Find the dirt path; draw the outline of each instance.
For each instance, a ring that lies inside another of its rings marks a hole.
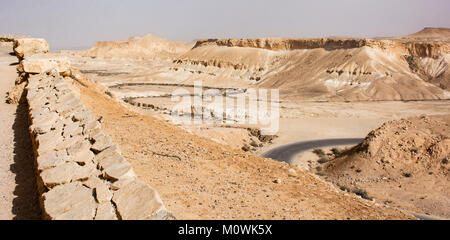
[[[27,108],[26,104],[12,105],[6,103],[5,100],[6,93],[14,87],[14,82],[17,77],[16,67],[13,63],[17,62],[17,58],[9,54],[12,48],[4,47],[0,47],[0,94],[2,97],[0,104],[0,185],[0,219],[40,219],[40,212],[38,202],[34,171],[33,159],[30,139],[28,134],[27,113]]]
[[[380,207],[371,202],[337,191],[334,187],[299,169],[273,160],[266,159],[240,151],[235,151],[228,147],[188,133],[172,125],[149,116],[139,114],[124,107],[102,94],[102,90],[90,82],[85,82],[87,88],[81,87],[81,99],[91,110],[96,117],[103,117],[102,127],[120,146],[123,154],[132,164],[139,177],[158,190],[167,208],[179,219],[348,219],[380,219],[409,218],[411,217],[393,209]]]

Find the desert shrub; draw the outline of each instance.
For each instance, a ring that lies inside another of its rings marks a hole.
[[[331,151],[333,154],[337,156],[338,155],[342,153],[342,150],[338,148],[332,148]]]
[[[339,187],[342,191],[351,192],[351,189],[347,187],[342,185],[338,185]]]
[[[318,163],[323,164],[324,164],[333,160],[333,159],[327,157],[323,157],[319,159],[318,162]]]
[[[248,145],[244,145],[241,149],[246,152],[250,151],[250,147]]]
[[[365,190],[357,188],[353,190],[353,193],[365,199],[370,200],[374,200],[370,197],[369,197],[368,193]]]
[[[411,173],[403,173],[403,175],[405,178],[409,178],[413,176],[412,175]]]
[[[319,156],[320,157],[324,157],[326,155],[324,151],[321,149],[315,149],[314,148],[313,153]]]

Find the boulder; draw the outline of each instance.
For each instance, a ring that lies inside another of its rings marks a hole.
[[[45,39],[35,38],[20,38],[15,40],[14,45],[14,52],[19,59],[20,60],[21,60],[29,56],[39,53],[48,53],[49,51],[49,46]]]

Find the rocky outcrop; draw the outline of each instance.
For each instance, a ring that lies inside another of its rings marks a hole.
[[[34,54],[43,53],[48,53],[49,51],[49,46],[45,39],[27,38],[20,38],[15,40],[14,45],[14,52],[19,59],[20,60],[24,59],[25,58]]]
[[[389,39],[370,39],[348,38],[328,38],[306,39],[295,39],[273,38],[263,38],[261,39],[212,39],[198,40],[194,47],[195,48],[214,45],[228,47],[235,47],[256,48],[277,51],[285,51],[322,48],[327,50],[346,49],[360,48],[365,46],[378,49],[385,50],[402,51],[411,55],[421,57],[429,57],[436,58],[446,54],[450,53],[450,46],[448,42],[442,41],[425,42],[421,41]]]
[[[353,188],[366,189],[369,196],[373,196],[380,201],[392,203],[405,209],[414,209],[442,217],[450,218],[450,211],[448,197],[450,193],[450,167],[448,163],[450,158],[450,140],[449,115],[442,115],[438,116],[425,116],[391,121],[370,132],[362,143],[349,150],[344,152],[337,158],[325,164],[323,173],[336,183],[347,188]]]
[[[330,38],[308,39],[295,39],[273,38],[263,38],[261,39],[214,39],[198,40],[194,48],[195,48],[207,45],[213,45],[231,47],[243,47],[258,48],[279,51],[285,50],[310,49],[319,48],[334,49],[345,48],[343,49],[354,48],[358,48],[367,45],[367,39],[340,39]]]
[[[10,34],[6,34],[4,35],[0,35],[0,42],[7,43],[13,43],[17,40],[23,38],[29,38],[28,36],[14,35]]]
[[[441,42],[405,42],[404,45],[405,48],[409,54],[409,55],[417,57],[425,57],[437,59],[442,57],[446,54],[450,54],[450,45],[449,43]]]
[[[142,37],[134,37],[119,41],[101,41],[96,43],[94,47],[84,52],[83,54],[93,57],[106,58],[142,59],[163,58],[172,57],[183,53],[189,50],[193,45],[180,42],[173,42],[166,39],[160,38],[149,34],[149,35]]]

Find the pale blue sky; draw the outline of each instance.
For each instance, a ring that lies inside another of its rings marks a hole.
[[[251,37],[314,37],[337,36],[371,37],[382,36],[398,36],[415,32],[427,26],[434,27],[450,27],[450,0],[312,0],[308,1],[292,0],[224,0],[220,1],[208,0],[159,0],[75,0],[0,0],[0,34],[8,33],[29,35],[46,38],[52,49],[75,48],[89,48],[98,40],[115,40],[124,39],[130,36],[142,36],[149,33],[173,40],[190,41],[200,38]]]

